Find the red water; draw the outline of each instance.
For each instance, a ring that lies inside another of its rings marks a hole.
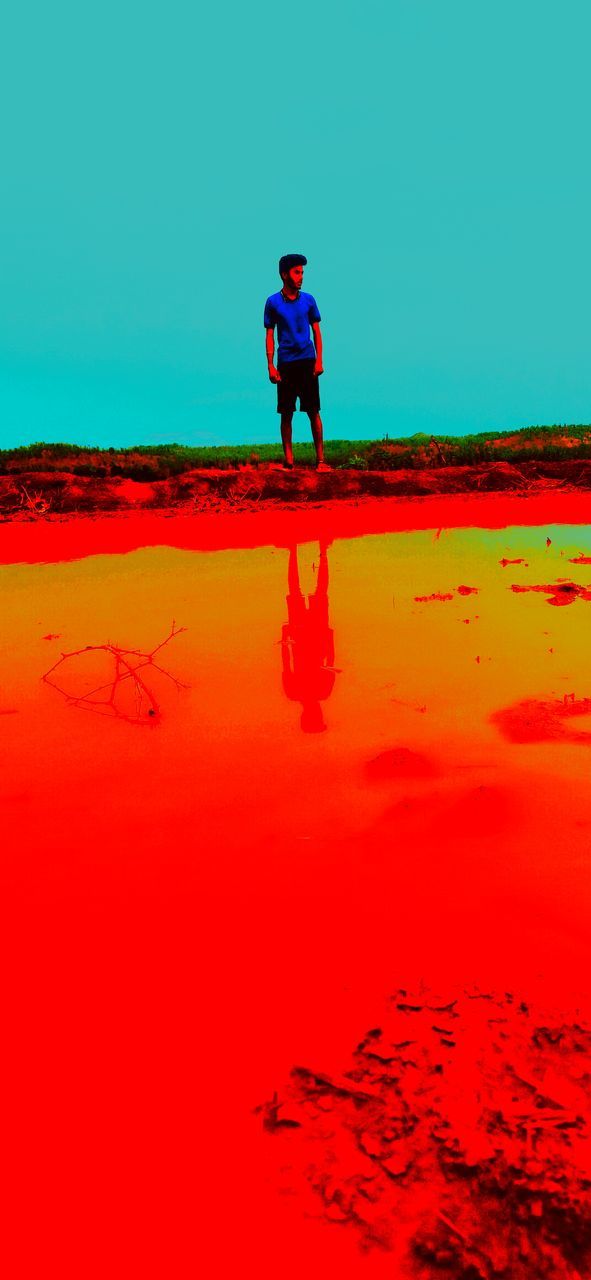
[[[552,609],[536,587],[565,581],[573,558],[582,588],[591,544],[583,512],[518,504],[389,504],[360,510],[282,513],[274,529],[268,519],[105,521],[0,528],[4,614],[0,697],[5,1059],[6,1272],[12,1276],[256,1275],[266,1277],[393,1275],[387,1254],[360,1254],[355,1236],[303,1215],[296,1199],[278,1196],[274,1149],[253,1110],[279,1087],[296,1061],[334,1068],[378,1016],[384,996],[405,983],[487,982],[562,1002],[585,999],[589,963],[591,794],[588,785],[588,598],[580,591],[569,609]],[[537,734],[523,729],[528,707],[537,718]]]

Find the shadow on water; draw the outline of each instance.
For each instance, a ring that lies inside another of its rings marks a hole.
[[[335,667],[334,632],[329,623],[329,604],[328,593],[329,577],[328,548],[330,544],[328,540],[319,542],[319,561],[315,591],[309,594],[307,602],[300,584],[297,544],[292,545],[289,550],[287,607],[289,620],[283,625],[281,639],[283,688],[288,700],[301,703],[300,728],[307,733],[320,733],[327,729],[321,704],[330,697],[339,669]]]

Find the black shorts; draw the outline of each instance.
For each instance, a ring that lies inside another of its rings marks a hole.
[[[320,411],[319,377],[313,374],[315,358],[287,361],[278,365],[278,370],[281,376],[281,380],[277,385],[277,412],[285,415],[293,413],[296,407],[296,398],[300,399],[300,410],[309,413],[316,413]]]

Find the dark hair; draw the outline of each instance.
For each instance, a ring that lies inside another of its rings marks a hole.
[[[307,263],[307,259],[304,255],[298,254],[286,254],[281,257],[279,261],[279,273],[282,277],[287,274],[292,267],[299,265],[305,266]]]

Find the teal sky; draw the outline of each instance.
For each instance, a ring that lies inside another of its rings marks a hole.
[[[466,431],[591,420],[589,337],[591,186],[588,157],[590,8],[581,2],[438,0],[304,0],[300,5],[255,7],[234,1],[203,7],[181,0],[155,6],[148,0],[103,0],[101,7],[57,0],[50,6],[23,0],[5,20],[1,47],[0,104],[5,127],[0,183],[0,443],[63,440],[91,444],[263,442],[279,438],[274,389],[267,379],[262,318],[265,297],[280,286],[276,262],[283,252],[304,252],[309,260],[304,287],[317,297],[323,319],[326,371],[321,384],[326,435],[339,438]],[[309,438],[308,419],[298,414],[296,437]]]

